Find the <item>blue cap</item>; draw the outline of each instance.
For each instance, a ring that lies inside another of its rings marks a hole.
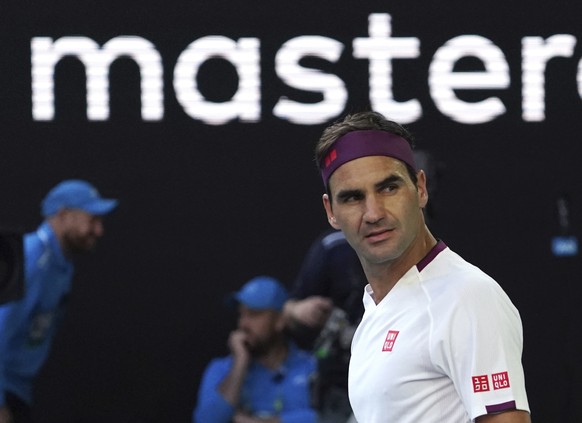
[[[71,208],[80,209],[93,215],[104,215],[112,211],[117,206],[118,201],[114,199],[106,199],[102,198],[96,188],[88,182],[81,180],[72,179],[63,181],[50,190],[43,200],[41,205],[42,211],[42,215],[46,217],[54,215],[62,208]]]
[[[258,310],[272,309],[281,311],[288,297],[287,291],[279,281],[269,276],[257,276],[249,281],[237,292],[233,295],[233,299],[237,302],[251,309]]]

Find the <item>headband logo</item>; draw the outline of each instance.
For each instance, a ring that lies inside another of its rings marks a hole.
[[[333,161],[336,160],[337,156],[337,152],[336,149],[334,149],[326,156],[325,161],[325,166],[326,168],[330,166]]]

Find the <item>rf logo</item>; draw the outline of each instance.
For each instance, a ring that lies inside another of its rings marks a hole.
[[[337,152],[334,148],[325,158],[325,167],[329,167],[334,160],[336,160],[337,156]]]

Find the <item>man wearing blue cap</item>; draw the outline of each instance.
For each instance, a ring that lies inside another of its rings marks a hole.
[[[102,217],[112,211],[117,205],[117,200],[102,198],[92,185],[82,180],[65,180],[50,190],[42,202],[41,209],[44,220],[37,230],[24,236],[25,292],[23,299],[0,306],[0,423],[20,423],[31,422],[32,387],[34,379],[48,356],[52,341],[62,317],[74,270],[72,258],[75,253],[91,251],[103,233]]]
[[[212,360],[204,372],[198,395],[198,401],[193,413],[193,423],[309,423],[316,422],[316,411],[311,408],[309,382],[315,371],[316,365],[314,358],[306,352],[298,349],[285,335],[285,320],[282,312],[283,306],[288,297],[286,290],[276,279],[265,276],[258,276],[246,283],[232,298],[237,305],[239,311],[238,326],[229,336],[228,344],[231,351],[229,356]]]

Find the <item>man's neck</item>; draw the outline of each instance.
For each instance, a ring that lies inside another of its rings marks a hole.
[[[374,301],[377,305],[388,294],[397,283],[410,269],[421,261],[434,247],[438,242],[426,227],[420,237],[405,254],[398,258],[389,262],[376,265],[369,264],[364,267],[365,274],[372,288]]]
[[[287,357],[289,349],[288,343],[283,339],[282,339],[266,352],[260,356],[256,358],[257,362],[269,369],[274,370],[279,369]]]

